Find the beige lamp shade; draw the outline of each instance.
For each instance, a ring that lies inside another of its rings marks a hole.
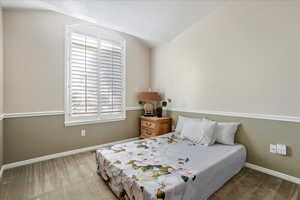
[[[157,102],[161,100],[161,98],[158,92],[141,92],[138,96],[139,100],[147,102]]]

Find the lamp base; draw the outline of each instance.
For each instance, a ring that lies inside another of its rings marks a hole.
[[[154,117],[154,114],[150,114],[146,113],[142,116],[149,117]]]
[[[144,106],[144,116],[149,117],[153,117],[154,115],[154,105],[150,103],[145,103]]]

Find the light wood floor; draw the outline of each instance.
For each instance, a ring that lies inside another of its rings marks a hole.
[[[70,156],[46,161],[12,169],[5,171],[0,186],[0,199],[3,200],[116,200],[113,194],[96,173],[95,154],[91,152]],[[296,200],[300,200],[300,186],[271,176],[248,169],[244,169],[232,179],[222,188],[211,197],[210,200]]]

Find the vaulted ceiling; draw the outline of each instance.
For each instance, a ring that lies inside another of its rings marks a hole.
[[[7,7],[29,8],[44,9],[51,10],[75,17],[92,22],[104,27],[123,32],[133,35],[142,39],[151,45],[155,46],[172,39],[191,25],[207,15],[211,11],[226,1],[227,0],[143,0],[0,0],[2,6]]]

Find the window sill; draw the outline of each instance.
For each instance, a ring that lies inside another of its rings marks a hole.
[[[126,117],[122,117],[122,118],[105,119],[97,120],[85,120],[75,121],[71,121],[65,122],[65,125],[66,127],[71,126],[82,125],[91,124],[102,123],[111,122],[122,121],[126,119]]]

